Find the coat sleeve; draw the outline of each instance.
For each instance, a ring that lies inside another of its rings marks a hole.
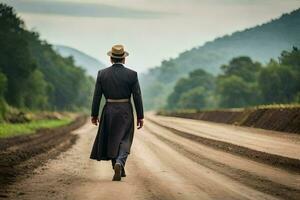
[[[143,108],[142,97],[139,83],[137,73],[135,73],[134,81],[132,89],[132,93],[135,107],[138,120],[139,119],[143,119],[144,117]]]
[[[100,79],[100,74],[101,74],[99,70],[97,77],[94,91],[94,93],[92,103],[91,116],[93,117],[97,117],[99,114],[99,109],[102,96],[102,89]]]

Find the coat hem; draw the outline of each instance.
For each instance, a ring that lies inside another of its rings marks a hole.
[[[104,157],[102,158],[96,158],[90,157],[90,159],[98,161],[104,160],[109,161],[107,160],[112,160],[113,158]]]

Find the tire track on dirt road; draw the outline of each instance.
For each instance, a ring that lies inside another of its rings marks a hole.
[[[152,175],[147,168],[143,165],[143,161],[138,161],[129,157],[129,161],[126,167],[128,176],[120,182],[115,182],[111,181],[113,172],[110,162],[98,162],[89,159],[90,152],[96,135],[97,128],[88,123],[71,134],[78,137],[75,145],[65,152],[64,152],[55,159],[49,161],[43,166],[38,167],[33,173],[21,175],[17,178],[16,182],[7,188],[4,198],[13,200],[18,199],[26,200],[39,199],[55,200],[60,199],[80,200],[85,199],[104,199],[108,200],[121,198],[125,200],[145,199],[146,200],[172,200],[171,196],[172,190],[165,189],[165,185],[157,181],[156,176]]]
[[[152,114],[151,117],[146,119],[151,122],[164,128],[169,130],[174,133],[182,137],[193,140],[205,145],[224,151],[249,158],[250,159],[261,162],[271,165],[274,165],[283,169],[287,169],[293,172],[300,174],[300,159],[292,158],[270,153],[269,152],[259,151],[248,147],[242,145],[244,144],[239,145],[224,141],[225,140],[212,139],[207,132],[197,135],[196,132],[201,132],[201,128],[196,130],[185,125],[180,124],[175,122],[168,122],[168,125],[162,121],[158,121],[164,118],[160,116],[159,119],[155,119]],[[296,149],[300,149],[298,144],[291,144],[294,146],[286,148],[292,149],[292,151],[296,151]],[[207,135],[209,137],[201,136],[203,135]],[[171,121],[168,118],[167,121]]]
[[[256,190],[278,197],[285,199],[299,199],[300,195],[300,179],[299,175],[289,173],[283,170],[277,169],[267,165],[259,163],[224,152],[207,147],[189,139],[183,138],[166,129],[164,129],[159,126],[147,121],[146,130],[178,152],[202,166],[204,166],[233,179]]]
[[[142,138],[145,142],[145,145],[148,145],[151,150],[156,156],[161,161],[157,161],[151,165],[155,165],[156,163],[160,163],[165,167],[161,170],[166,172],[165,176],[171,176],[180,177],[181,181],[179,183],[182,187],[182,191],[186,186],[190,185],[197,188],[194,190],[199,194],[205,195],[206,193],[207,198],[202,197],[195,199],[279,199],[272,196],[258,191],[219,173],[196,162],[182,154],[178,152],[174,146],[170,146],[156,137],[150,133],[145,129],[138,140],[139,142]],[[187,193],[186,191],[181,193]],[[185,198],[188,199],[193,199],[191,198]],[[165,179],[169,182],[171,181]],[[148,153],[145,155],[149,155]]]

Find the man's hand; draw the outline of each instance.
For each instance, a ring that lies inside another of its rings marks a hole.
[[[97,126],[99,121],[98,117],[91,117],[91,120],[92,124],[96,125]]]
[[[144,123],[143,119],[137,119],[137,124],[138,128],[136,129],[141,129],[142,128]]]

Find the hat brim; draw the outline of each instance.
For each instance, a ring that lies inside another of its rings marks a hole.
[[[121,56],[117,56],[112,54],[112,51],[108,51],[110,52],[107,52],[107,55],[114,58],[124,58],[130,55],[129,54],[129,53],[125,51],[123,55]]]

